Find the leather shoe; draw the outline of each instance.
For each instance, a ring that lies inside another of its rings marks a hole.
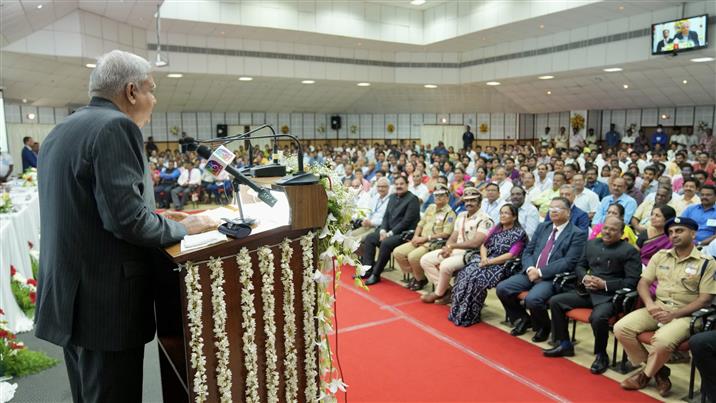
[[[428,283],[428,281],[426,277],[425,279],[419,280],[415,280],[411,287],[410,285],[408,288],[413,291],[418,291],[423,289]]]
[[[430,304],[443,297],[438,295],[433,292],[434,293],[430,293],[422,295],[420,299],[421,299],[422,302]]]
[[[590,370],[592,374],[603,374],[608,369],[609,365],[609,357],[604,354],[597,354],[595,359],[591,366]]]
[[[452,298],[452,288],[448,288],[442,297],[438,298],[435,302],[435,304],[442,305],[446,305],[451,304]]]
[[[380,276],[374,275],[376,274],[371,274],[370,277],[363,283],[367,286],[373,285],[379,282],[380,282]]]
[[[628,390],[637,390],[642,389],[648,385],[650,379],[643,371],[639,371],[639,372],[633,375],[621,382],[621,388]]]
[[[664,365],[654,376],[656,383],[656,388],[658,392],[663,398],[668,396],[672,386],[672,384],[669,378],[670,373],[670,369]]]
[[[530,325],[529,320],[525,318],[518,318],[515,323],[515,327],[511,330],[510,334],[514,336],[518,336],[522,335],[526,333]]]
[[[565,347],[560,344],[556,347],[549,349],[542,350],[545,357],[549,357],[553,358],[558,357],[570,357],[575,355],[573,346]]]
[[[543,328],[537,330],[535,335],[533,336],[531,340],[536,343],[541,342],[548,340],[550,332],[550,328]]]
[[[372,269],[368,269],[364,274],[360,276],[358,275],[354,275],[353,277],[354,279],[359,277],[364,280],[368,279],[372,274]]]

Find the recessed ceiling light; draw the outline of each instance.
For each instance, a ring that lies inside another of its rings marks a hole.
[[[542,80],[547,80],[552,79],[555,77],[551,75],[545,75],[543,76],[539,76],[538,78]]]
[[[363,43],[359,42],[358,41],[357,46],[362,46],[362,44]]]
[[[182,78],[183,76],[183,74],[179,73],[171,73],[166,75],[168,76],[166,77],[171,78]]]
[[[443,118],[445,117],[441,118],[441,123],[447,123],[448,119],[447,121],[447,118]]]
[[[690,60],[693,62],[707,62],[715,60],[713,57],[701,57],[699,58],[694,58]]]
[[[316,82],[313,80],[304,80],[300,82],[303,84],[313,84]]]
[[[371,85],[370,83],[366,82],[360,82],[362,83],[357,83],[357,86],[362,87],[367,87]]]
[[[43,7],[43,5],[42,4],[38,4],[36,7],[38,8],[36,9],[42,9]]]
[[[220,35],[225,35],[225,33],[226,32],[222,31],[221,30]]]
[[[629,85],[628,84],[624,84],[623,87],[624,89],[628,89],[629,87]]]
[[[689,82],[687,80],[683,80],[682,82],[683,84],[687,84]]]
[[[610,67],[612,68],[607,68],[603,69],[603,71],[608,72],[618,72],[623,70],[622,68],[616,67]]]
[[[618,9],[621,10],[619,11],[624,10],[624,6],[619,6]]]
[[[30,120],[34,120],[36,117],[35,113],[30,112],[25,116]]]
[[[545,26],[542,24],[538,27],[541,29],[544,29]]]
[[[253,77],[252,77],[243,76],[238,78],[239,81],[252,81],[253,79]]]
[[[85,63],[85,67],[90,68],[96,68],[96,64],[94,63],[87,63],[86,65]]]
[[[552,93],[552,92],[548,90],[547,93],[547,95],[551,95]]]
[[[411,0],[410,4],[418,6],[422,5],[426,3],[426,0]]]
[[[424,87],[426,88],[433,89],[438,87],[437,85],[433,84],[425,84]]]
[[[490,81],[486,83],[486,85],[491,86],[497,86],[501,84],[500,82],[494,81]]]
[[[666,120],[671,118],[670,115],[664,114],[663,114],[660,116],[662,120]]]
[[[29,101],[27,99],[23,98],[22,101],[22,103],[26,103],[25,104]]]

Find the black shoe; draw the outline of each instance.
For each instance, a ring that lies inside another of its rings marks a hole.
[[[514,336],[518,336],[522,335],[526,333],[530,325],[529,319],[525,318],[520,318],[515,321],[515,326],[510,333],[510,334]]]
[[[548,340],[550,332],[550,328],[543,328],[537,330],[535,335],[533,336],[531,340],[536,343],[539,342],[543,342],[547,340]]]
[[[368,279],[372,274],[372,269],[370,269],[366,271],[364,275],[360,276],[356,274],[352,277],[355,279],[359,277],[364,280]]]
[[[560,343],[557,347],[543,350],[543,355],[546,357],[569,357],[574,356],[574,350],[573,346],[567,347],[563,347]]]
[[[426,277],[425,279],[421,280],[417,280],[410,286],[408,288],[413,291],[418,291],[423,289],[428,283],[428,281]]]
[[[407,284],[405,286],[407,289],[412,290],[414,286],[415,286],[417,281],[415,278],[411,278]]]
[[[605,354],[597,354],[595,359],[591,366],[590,370],[592,374],[603,374],[608,369],[609,365],[609,357]]]
[[[373,285],[379,282],[380,282],[380,276],[373,274],[363,283],[367,286]]]

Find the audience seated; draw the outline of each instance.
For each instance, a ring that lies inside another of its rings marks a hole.
[[[539,213],[535,206],[526,202],[526,196],[525,189],[520,186],[514,186],[511,191],[510,203],[518,209],[518,218],[520,226],[524,229],[527,235],[528,239],[532,238],[536,229],[539,224]]]
[[[571,204],[570,222],[580,229],[586,232],[588,231],[590,222],[588,214],[584,211],[577,207],[574,203],[576,192],[574,186],[567,184],[560,186],[559,196],[568,200]],[[545,218],[545,222],[550,222],[551,220],[549,214]]]
[[[169,204],[171,199],[171,191],[176,185],[181,172],[176,168],[173,160],[168,160],[166,168],[162,168],[159,184],[154,189],[155,195],[155,199],[160,208],[169,208]]]
[[[369,203],[363,211],[365,218],[354,217],[354,228],[348,235],[363,241],[367,235],[375,230],[381,224],[388,204],[390,185],[387,178],[382,177],[377,180],[375,185],[377,192],[370,197]]]
[[[191,193],[198,189],[201,183],[201,173],[199,169],[194,167],[193,163],[188,160],[184,162],[184,166],[177,181],[177,185],[171,191],[171,197],[175,210],[182,210],[186,201],[190,196]]]
[[[497,285],[496,292],[507,312],[508,318],[515,326],[511,333],[516,336],[524,334],[530,325],[525,307],[530,310],[532,317],[532,326],[536,330],[535,341],[543,341],[548,338],[550,331],[550,323],[547,311],[547,302],[554,292],[552,280],[556,274],[575,270],[574,266],[581,255],[586,241],[586,233],[570,223],[570,201],[557,196],[550,203],[549,212],[552,222],[546,222],[539,225],[533,237],[529,242],[522,255],[522,271]],[[518,298],[518,294],[523,291],[528,291],[524,308]]]
[[[486,197],[482,201],[480,210],[488,216],[495,222],[499,222],[499,211],[502,206],[506,203],[501,196],[500,188],[497,184],[493,182],[488,184],[485,189],[485,193]]]
[[[609,195],[601,199],[600,205],[592,221],[593,226],[594,225],[603,223],[608,209],[611,204],[616,203],[624,207],[624,217],[625,223],[630,223],[633,215],[637,207],[636,201],[631,197],[624,193],[626,189],[626,183],[624,179],[620,177],[614,179],[609,187],[610,191]]]
[[[507,271],[506,263],[515,257],[519,256],[527,240],[526,232],[521,227],[518,220],[518,209],[511,204],[506,204],[500,208],[500,222],[492,227],[478,253],[473,253],[463,269],[458,272],[453,290],[451,310],[448,317],[450,321],[459,326],[468,326],[480,322],[480,315],[489,289],[495,287],[498,283],[511,274]]]
[[[588,241],[582,256],[576,267],[576,278],[578,285],[576,290],[556,295],[550,299],[550,309],[552,316],[552,327],[555,333],[554,338],[559,344],[555,347],[544,351],[544,355],[548,357],[574,356],[574,350],[568,334],[568,323],[565,313],[576,308],[592,308],[590,320],[594,335],[594,353],[596,357],[591,369],[593,374],[601,374],[607,370],[609,363],[607,348],[609,329],[609,319],[615,314],[612,299],[616,291],[625,288],[635,288],[642,270],[638,251],[620,238],[623,232],[624,222],[616,217],[607,217],[602,230],[602,237]]]
[[[608,207],[606,217],[615,217],[623,221],[624,221],[624,208],[621,204],[613,203]],[[632,230],[630,226],[626,225],[624,227],[622,238],[627,241],[632,245],[636,245],[637,237],[633,230]],[[601,237],[601,231],[604,223],[600,223],[593,226],[588,239],[593,239]]]
[[[393,255],[401,271],[412,274],[414,276],[406,287],[412,291],[422,290],[428,281],[420,264],[420,259],[427,253],[442,247],[445,240],[452,234],[456,214],[448,204],[449,189],[441,184],[437,184],[433,193],[436,202],[428,208],[419,222],[411,239],[393,250]]]
[[[696,205],[692,205],[685,209],[682,215],[695,221],[698,225],[698,229],[696,233],[695,238],[698,246],[704,246],[710,244],[713,239],[716,238],[716,208],[713,206],[716,201],[716,186],[712,185],[702,185],[700,193],[701,203]]]

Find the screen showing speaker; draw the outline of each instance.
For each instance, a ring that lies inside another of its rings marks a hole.
[[[707,47],[708,14],[702,15],[663,22],[652,25],[652,42],[651,47],[652,55],[665,54],[690,50],[701,49]]]

